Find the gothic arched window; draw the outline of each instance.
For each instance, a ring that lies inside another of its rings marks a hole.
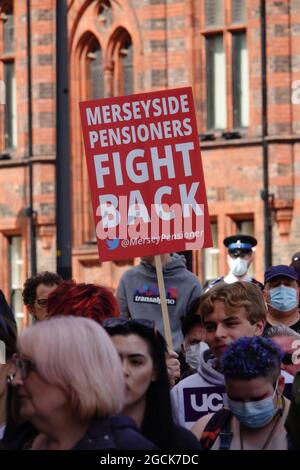
[[[104,96],[104,90],[103,67],[103,57],[102,50],[98,42],[95,38],[89,45],[86,57],[87,61],[87,72],[88,94],[88,98],[92,99],[103,98]]]
[[[113,44],[113,50],[112,59],[114,67],[113,68],[113,82],[114,80],[113,92],[114,96],[123,95],[128,95],[134,93],[133,49],[132,41],[128,32],[125,29],[121,28],[115,32],[112,38]]]

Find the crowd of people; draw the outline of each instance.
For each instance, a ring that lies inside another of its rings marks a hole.
[[[186,450],[283,450],[300,448],[300,392],[300,334],[298,258],[289,265],[272,266],[266,270],[263,284],[247,274],[256,240],[249,236],[237,235],[224,240],[228,253],[229,274],[202,288],[196,276],[187,270],[183,256],[173,254],[161,256],[174,350],[167,347],[164,337],[156,275],[153,258],[143,258],[138,266],[126,272],[121,279],[116,296],[104,286],[65,280],[55,273],[43,272],[26,280],[23,291],[23,302],[32,318],[32,325],[18,333],[14,316],[1,291],[0,296],[0,342],[1,347],[0,376],[0,450],[167,450],[180,452]]]

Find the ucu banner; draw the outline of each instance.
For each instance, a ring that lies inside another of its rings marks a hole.
[[[186,388],[183,390],[184,406],[184,414],[186,422],[192,422],[196,421],[201,417],[205,415],[210,413],[214,413],[222,408],[224,401],[226,397],[225,386],[219,385],[220,386],[202,387],[198,387]]]

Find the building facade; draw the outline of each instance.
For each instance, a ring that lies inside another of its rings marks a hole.
[[[264,272],[264,207],[263,140],[268,147],[269,207],[272,220],[272,243],[273,263],[289,263],[293,253],[299,250],[298,235],[300,227],[300,61],[300,0],[266,1],[267,77],[267,135],[263,139],[261,43],[261,0],[68,0],[69,82],[70,108],[70,158],[72,213],[72,256],[73,278],[85,282],[97,282],[115,288],[123,271],[133,264],[134,260],[99,264],[80,125],[78,102],[86,99],[107,97],[189,85],[193,88],[214,244],[213,248],[193,253],[193,269],[202,282],[225,273],[227,269],[225,248],[222,243],[225,236],[240,232],[254,235],[258,240],[254,268],[256,277],[261,280]],[[20,295],[23,282],[31,271],[30,219],[34,225],[36,236],[37,270],[56,270],[55,177],[56,149],[55,71],[56,51],[56,4],[54,0],[30,0],[31,30],[31,120],[29,116],[27,12],[27,1],[0,0],[0,246],[1,258],[0,285],[18,313],[20,322],[26,322]],[[32,142],[30,138],[30,121],[32,121]],[[32,194],[33,212],[29,209]]]

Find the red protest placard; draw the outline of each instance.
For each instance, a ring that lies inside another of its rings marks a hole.
[[[99,254],[102,261],[152,255],[211,246],[211,237],[205,187],[193,100],[191,87],[152,92],[127,96],[81,102],[80,107],[82,126],[88,169]]]

